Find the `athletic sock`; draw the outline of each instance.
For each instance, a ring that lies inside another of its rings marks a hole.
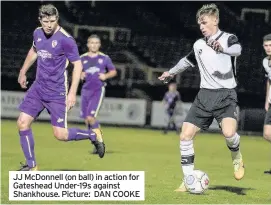
[[[100,124],[98,120],[95,120],[95,123],[92,125],[92,129],[100,129]]]
[[[181,163],[182,169],[184,176],[186,176],[191,173],[194,169],[194,159],[195,157],[193,144],[193,140],[190,140],[186,141],[180,141],[180,147],[181,159]]]
[[[36,166],[36,163],[34,149],[34,140],[33,136],[32,131],[33,130],[29,129],[24,131],[19,131],[20,139],[20,143],[25,157],[27,162],[28,167],[32,168]]]
[[[241,159],[242,157],[240,150],[240,137],[236,132],[234,136],[230,138],[226,138],[226,143],[228,147],[231,152],[232,160],[237,159]]]
[[[68,140],[66,141],[76,141],[90,139],[91,141],[95,141],[96,139],[96,135],[93,131],[89,130],[83,130],[76,128],[69,128],[68,130],[69,134],[68,135]]]

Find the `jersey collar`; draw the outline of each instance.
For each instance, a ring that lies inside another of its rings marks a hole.
[[[222,32],[223,31],[219,30],[216,32],[217,33],[209,37],[209,39],[213,39],[213,40],[217,38]]]

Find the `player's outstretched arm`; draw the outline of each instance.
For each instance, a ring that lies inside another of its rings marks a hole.
[[[181,59],[174,67],[169,70],[169,74],[172,75],[176,75],[184,71],[191,66],[193,65],[190,63],[189,62],[187,58],[188,57],[185,57]]]
[[[194,52],[193,51],[188,54],[188,55],[184,57],[172,68],[168,71],[165,72],[160,76],[157,78],[165,83],[168,83],[174,76],[184,71],[188,68],[192,66],[193,67],[195,67],[195,62],[196,62],[194,54]]]
[[[33,64],[35,62],[37,58],[37,54],[34,48],[32,46],[29,51],[22,67],[20,70],[20,71],[18,79],[18,83],[20,84],[22,88],[26,88],[27,87],[26,74],[29,69]]]

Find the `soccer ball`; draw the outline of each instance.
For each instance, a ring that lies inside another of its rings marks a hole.
[[[197,194],[201,194],[207,190],[209,185],[209,179],[208,175],[204,172],[200,170],[194,170],[191,174],[186,176],[184,180],[184,182],[185,186],[190,193]]]

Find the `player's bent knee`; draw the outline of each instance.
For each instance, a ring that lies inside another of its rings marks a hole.
[[[19,117],[17,121],[17,126],[19,129],[20,130],[25,130],[30,128],[31,121],[30,123],[29,120],[25,119],[21,117]]]
[[[60,129],[55,129],[54,128],[53,133],[56,139],[60,140],[61,141],[67,141],[67,136],[64,130]]]
[[[180,139],[181,141],[185,141],[192,140],[193,138],[200,129],[194,125],[190,123],[184,122],[182,128],[180,135]]]
[[[190,140],[194,137],[193,134],[188,132],[184,132],[182,131],[180,135],[180,140],[182,141],[186,141]]]
[[[230,138],[234,136],[236,132],[237,128],[237,121],[235,119],[231,118],[224,118],[221,123],[220,125],[222,130],[223,135],[227,138]]]
[[[187,141],[193,139],[193,138],[195,134],[196,133],[192,130],[194,129],[185,128],[187,127],[182,127],[182,130],[180,134],[180,140],[183,141]]]
[[[234,129],[227,129],[229,130],[224,130],[222,131],[224,136],[227,138],[230,138],[234,136],[236,132]]]

